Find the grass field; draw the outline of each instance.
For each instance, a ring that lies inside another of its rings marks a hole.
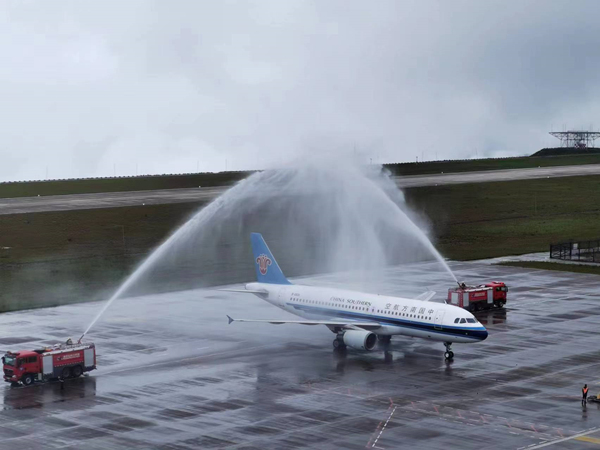
[[[445,257],[458,260],[466,260],[543,251],[549,250],[549,244],[570,239],[595,239],[600,237],[600,176],[586,176],[504,182],[484,183],[476,185],[435,186],[407,189],[405,193],[408,203],[431,222],[435,244]]]
[[[600,275],[600,265],[595,266],[568,264],[538,261],[507,261],[498,263],[498,265],[514,267],[519,267],[544,270],[551,270],[567,272],[582,273]]]
[[[42,306],[51,306],[75,302],[101,300],[108,297],[120,283],[152,249],[165,239],[176,226],[185,221],[200,206],[195,204],[169,204],[163,205],[11,215],[0,215],[0,311],[16,310]]]

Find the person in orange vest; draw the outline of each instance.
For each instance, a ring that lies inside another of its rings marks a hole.
[[[585,384],[582,390],[582,406],[584,406],[586,405],[588,390],[587,384]]]

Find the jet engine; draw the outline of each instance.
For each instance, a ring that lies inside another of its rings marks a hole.
[[[374,349],[376,345],[377,341],[377,337],[374,333],[364,330],[349,330],[344,333],[343,337],[343,341],[345,345],[358,350],[365,350],[370,351]]]

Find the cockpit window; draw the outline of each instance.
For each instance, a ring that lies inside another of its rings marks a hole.
[[[454,322],[455,323],[459,323],[459,320],[461,319],[457,318],[456,318]]]
[[[466,323],[466,319],[465,318],[461,318],[460,321],[460,323]]]
[[[469,323],[476,323],[476,320],[472,318],[468,318],[467,321]]]

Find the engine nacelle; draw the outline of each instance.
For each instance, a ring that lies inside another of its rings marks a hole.
[[[374,333],[364,330],[350,330],[345,332],[343,336],[343,340],[344,344],[352,348],[359,350],[365,350],[370,351],[374,349],[376,345],[377,341],[377,337]]]

